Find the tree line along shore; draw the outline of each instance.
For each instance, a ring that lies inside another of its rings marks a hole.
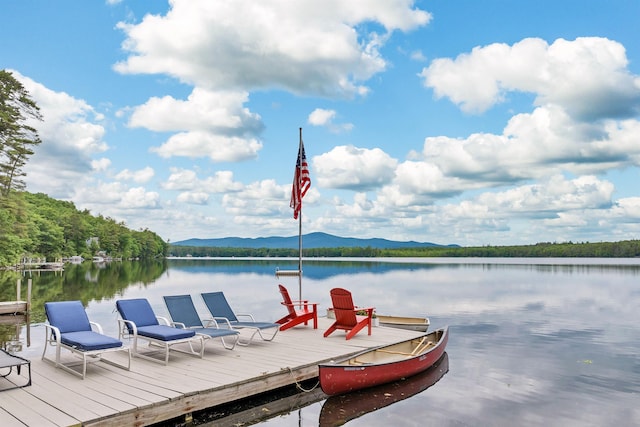
[[[620,258],[631,258],[640,257],[640,240],[627,240],[629,241],[589,243],[575,243],[571,242],[557,243],[552,242],[513,246],[452,247],[423,247],[390,249],[392,248],[356,247],[315,248],[303,249],[302,254],[306,257],[539,257]],[[271,248],[200,247],[170,245],[169,250],[169,255],[180,257],[299,257],[299,249]]]
[[[77,256],[90,260],[95,256],[100,255],[123,259],[143,259],[164,258],[168,252],[168,243],[155,233],[149,230],[130,230],[125,224],[108,217],[94,216],[87,210],[79,211],[72,202],[56,200],[41,193],[34,194],[21,191],[11,191],[8,195],[0,198],[0,268],[6,268],[24,263],[43,262],[54,262]]]

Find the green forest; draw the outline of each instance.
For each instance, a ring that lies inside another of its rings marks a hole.
[[[388,249],[380,249],[369,247],[348,247],[303,249],[303,256],[308,257],[598,257],[617,258],[636,257],[640,256],[640,240],[628,240],[630,241],[590,243],[539,243],[531,245],[509,246],[455,247],[439,247]],[[183,257],[187,256],[200,257],[298,257],[299,253],[298,249],[275,249],[263,248],[259,249],[243,248],[199,247],[175,246],[171,245],[169,249],[169,255]]]
[[[8,196],[0,197],[0,268],[15,265],[25,259],[39,259],[49,261],[56,261],[68,257],[79,255],[86,259],[90,259],[99,252],[114,258],[133,259],[149,259],[163,257],[167,254],[168,244],[154,232],[147,230],[134,231],[127,228],[125,224],[108,217],[94,216],[87,210],[79,211],[72,202],[53,199],[42,193],[34,194],[27,192],[11,191]]]

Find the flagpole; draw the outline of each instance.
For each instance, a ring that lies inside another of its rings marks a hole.
[[[302,199],[308,190],[311,184],[306,156],[304,152],[304,146],[302,138],[302,126],[299,129],[299,147],[298,154],[292,187],[290,206],[294,210],[293,215],[294,219],[298,219],[298,237],[299,247],[298,266],[297,270],[281,270],[276,267],[276,277],[285,276],[292,276],[297,275],[299,279],[299,300],[302,301],[302,257],[303,253],[302,240]]]
[[[302,201],[300,201],[299,226],[299,259],[298,266],[299,288],[299,301],[302,301]],[[299,131],[299,153],[298,164],[302,165],[302,129],[300,126]]]

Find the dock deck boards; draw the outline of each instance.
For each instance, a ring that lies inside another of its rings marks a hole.
[[[76,425],[93,426],[148,425],[314,378],[318,375],[318,363],[340,358],[370,347],[397,342],[423,334],[419,332],[382,327],[374,328],[371,336],[362,331],[349,341],[345,340],[344,333],[339,331],[326,338],[321,335],[330,325],[332,319],[320,318],[318,330],[301,326],[279,333],[272,342],[264,342],[257,336],[249,347],[238,346],[233,350],[227,350],[216,340],[207,344],[203,359],[176,352],[171,353],[168,366],[137,358],[132,359],[131,372],[103,363],[92,363],[87,368],[87,377],[83,380],[36,358],[31,360],[33,385],[25,388],[0,391],[0,426],[67,426]],[[121,352],[107,354],[106,358],[124,361],[126,356]]]

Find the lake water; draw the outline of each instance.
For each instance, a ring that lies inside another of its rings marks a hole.
[[[411,396],[366,414],[375,398],[372,394],[340,401],[324,399],[257,423],[262,426],[317,426],[331,412],[354,417],[347,426],[632,426],[640,424],[640,260],[618,259],[441,259],[345,260],[304,260],[303,297],[320,303],[322,311],[330,305],[329,290],[337,286],[352,290],[356,305],[375,306],[378,313],[429,317],[432,329],[449,325],[446,369],[439,373],[428,372],[420,385],[402,384],[377,392],[388,397]],[[39,357],[44,340],[42,302],[52,300],[79,299],[86,303],[89,318],[102,324],[106,333],[117,336],[116,315],[113,310],[116,298],[148,297],[159,316],[167,313],[162,302],[162,295],[222,290],[236,310],[273,320],[283,315],[277,284],[282,282],[297,299],[299,279],[292,277],[275,278],[275,269],[296,269],[298,260],[190,260],[155,263],[114,263],[99,267],[90,263],[67,267],[64,273],[33,275],[33,308],[28,347],[26,328],[21,329],[22,355]],[[2,272],[0,299],[11,299],[13,278]],[[1,326],[2,341],[11,340],[16,327]]]

